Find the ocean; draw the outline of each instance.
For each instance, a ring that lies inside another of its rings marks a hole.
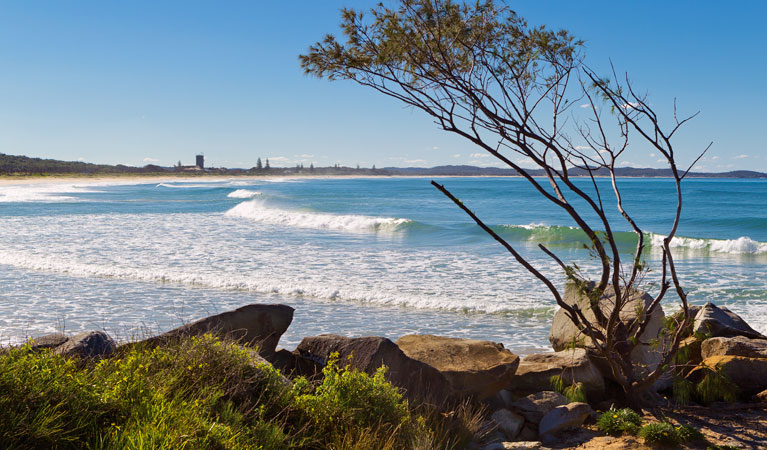
[[[83,182],[0,185],[0,343],[17,343],[37,334],[103,329],[121,341],[169,330],[187,321],[251,303],[286,303],[296,308],[294,322],[279,344],[291,350],[304,337],[329,332],[349,336],[380,335],[395,339],[404,334],[425,333],[493,340],[521,354],[550,350],[547,336],[556,305],[547,289],[424,178],[315,178],[151,180],[93,183]],[[683,218],[673,245],[679,272],[692,304],[711,302],[731,308],[760,332],[767,333],[767,180],[718,179],[690,179],[685,181]],[[561,287],[565,280],[558,266],[536,247],[542,242],[568,262],[576,262],[587,271],[598,265],[584,248],[585,236],[564,213],[548,203],[521,178],[438,178],[457,197]],[[647,232],[651,247],[643,255],[654,268],[645,279],[647,291],[658,291],[660,242],[669,229],[675,207],[673,182],[668,179],[619,178],[626,208]],[[636,240],[616,214],[614,218],[622,251],[630,255]],[[663,305],[667,313],[678,309],[678,298],[669,295]],[[606,207],[614,209],[614,197],[603,195]],[[592,189],[590,179],[577,180],[584,190]],[[597,184],[607,192],[610,180],[600,179]]]

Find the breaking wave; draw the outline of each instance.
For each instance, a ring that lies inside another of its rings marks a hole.
[[[246,189],[238,189],[230,193],[226,196],[230,198],[243,199],[252,198],[261,195],[261,193],[257,191],[254,191]]]
[[[399,218],[375,217],[360,215],[337,215],[325,213],[309,212],[283,209],[265,206],[262,201],[252,200],[239,204],[226,212],[226,216],[244,218],[258,222],[273,225],[281,225],[294,227],[353,232],[369,232],[394,231],[412,222],[407,219]]]

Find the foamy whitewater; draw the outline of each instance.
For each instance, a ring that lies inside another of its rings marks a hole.
[[[203,180],[137,184],[41,184],[0,187],[0,333],[3,341],[18,342],[29,336],[60,330],[71,332],[102,328],[122,339],[165,330],[192,319],[251,303],[288,303],[296,308],[294,323],[280,344],[291,349],[304,336],[326,332],[350,335],[382,335],[395,338],[412,332],[496,340],[522,353],[549,349],[547,334],[556,305],[544,287],[429,184],[429,179],[279,179],[267,180]],[[683,222],[672,244],[681,276],[694,305],[710,301],[730,307],[760,331],[767,332],[767,183],[761,180],[695,180],[687,180]],[[575,261],[588,270],[596,265],[582,248],[586,236],[565,216],[548,205],[521,179],[444,179],[440,180],[544,273],[561,285],[564,280],[556,264],[536,248],[542,242],[566,261]],[[673,185],[663,179],[622,179],[625,205],[647,232],[647,261],[657,263],[673,212]],[[625,226],[617,234],[622,252],[631,253],[637,238]],[[657,289],[657,271],[649,273],[648,290]],[[666,312],[676,310],[676,298],[667,297]]]

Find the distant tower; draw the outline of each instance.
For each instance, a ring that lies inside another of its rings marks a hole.
[[[204,155],[202,154],[197,154],[196,157],[196,166],[200,168],[200,169],[204,169]]]

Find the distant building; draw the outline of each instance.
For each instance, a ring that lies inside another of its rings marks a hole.
[[[199,154],[197,155],[196,156],[196,166],[200,169],[204,169],[204,156],[203,154]]]

